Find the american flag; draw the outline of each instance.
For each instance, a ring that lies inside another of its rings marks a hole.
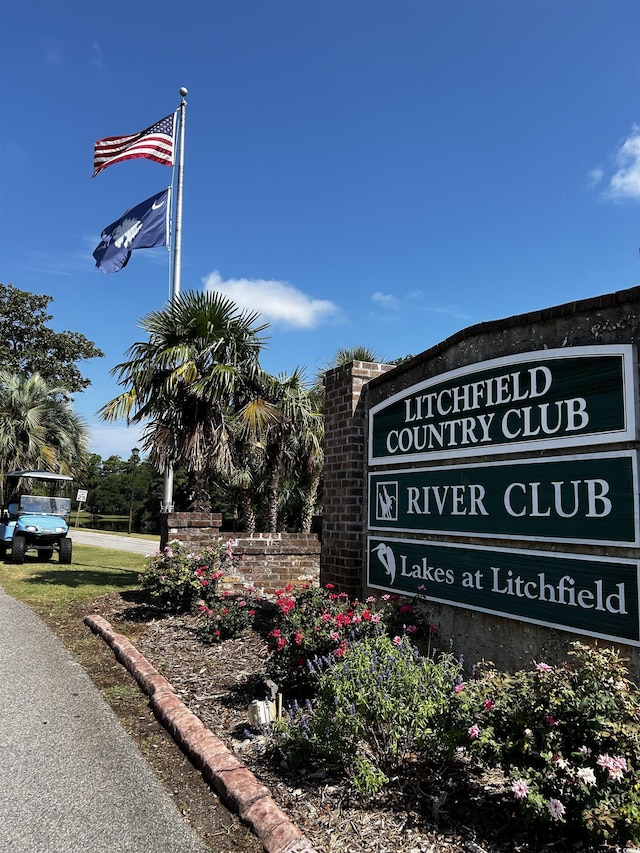
[[[174,114],[171,114],[141,132],[131,135],[105,138],[95,142],[94,151],[94,177],[101,171],[111,164],[134,158],[146,158],[162,164],[172,166],[174,162]]]

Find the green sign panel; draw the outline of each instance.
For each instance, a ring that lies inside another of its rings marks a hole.
[[[465,546],[393,538],[370,537],[368,541],[368,586],[408,596],[419,596],[434,601],[561,629],[640,646],[639,600],[638,596],[640,564],[632,560],[562,555],[554,553]]]
[[[393,470],[369,474],[369,529],[504,537],[509,538],[635,545],[639,543],[638,514],[637,456],[633,450],[617,453],[563,457],[546,460]]]
[[[465,456],[529,450],[551,446],[569,446],[635,439],[635,386],[632,345],[579,347],[529,353],[483,362],[431,378],[404,391],[371,408],[369,415],[369,463],[375,464],[397,460],[418,461],[440,456]]]

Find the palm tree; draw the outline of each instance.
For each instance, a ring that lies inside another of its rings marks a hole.
[[[337,349],[332,359],[317,371],[313,383],[313,393],[319,398],[322,411],[324,408],[324,378],[327,371],[334,368],[350,363],[352,361],[359,361],[377,363],[383,360],[373,349],[363,345],[357,345],[353,347],[341,347]]]
[[[142,445],[159,471],[171,465],[183,465],[189,478],[190,511],[209,511],[211,507],[206,485],[208,470],[230,471],[232,466],[229,420],[246,405],[261,374],[258,358],[265,341],[258,336],[268,325],[256,325],[258,312],[240,311],[230,300],[218,293],[186,292],[173,299],[163,310],[147,314],[140,323],[148,335],[148,341],[134,343],[127,352],[128,360],[116,366],[112,372],[126,390],[100,409],[100,416],[108,422],[125,417],[129,422],[146,423]]]
[[[311,447],[322,432],[322,416],[315,406],[314,398],[304,380],[304,372],[297,367],[289,376],[271,377],[266,390],[268,401],[277,416],[264,426],[260,439],[264,449],[264,491],[266,524],[269,532],[276,532],[278,528],[278,503],[282,479],[289,473],[299,479],[304,472],[302,464]],[[319,440],[315,446],[319,450]]]
[[[50,384],[37,373],[26,376],[7,371],[0,371],[0,499],[4,501],[3,486],[5,476],[10,470],[34,468],[74,476],[83,463],[86,456],[88,444],[88,434],[85,422],[73,409],[71,397],[64,386]]]

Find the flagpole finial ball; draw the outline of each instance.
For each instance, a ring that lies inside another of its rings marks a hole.
[[[185,87],[181,87],[179,91],[179,94],[183,97],[185,97],[188,93],[188,89]]]

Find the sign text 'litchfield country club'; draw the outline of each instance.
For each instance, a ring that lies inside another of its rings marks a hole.
[[[508,617],[632,644],[640,646],[639,597],[639,580],[640,564],[634,560],[494,548],[371,536],[368,540],[368,586],[409,596],[421,596],[433,601]]]
[[[628,441],[635,438],[635,426],[628,414],[635,413],[634,351],[631,345],[568,348],[542,351],[486,361],[433,377],[399,393],[371,408],[369,415],[369,463],[373,465],[397,460],[415,461],[436,456],[464,456],[522,451],[550,446],[574,446],[598,442]]]

